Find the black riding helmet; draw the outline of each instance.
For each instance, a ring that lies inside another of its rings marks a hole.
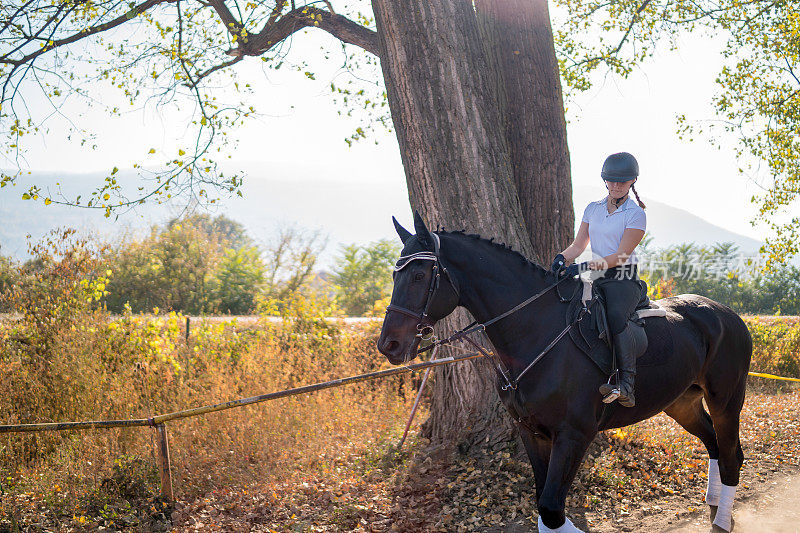
[[[619,152],[611,155],[607,157],[602,167],[601,176],[604,180],[612,182],[622,182],[632,180],[637,178],[639,174],[639,168],[638,163],[635,157],[629,153],[625,152]]]

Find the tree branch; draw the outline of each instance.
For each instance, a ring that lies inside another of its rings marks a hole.
[[[603,56],[599,56],[585,59],[577,62],[573,61],[571,68],[575,68],[583,65],[602,61],[607,62],[609,58],[618,54],[628,39],[635,25],[638,21],[640,15],[653,0],[644,0],[634,13],[623,35],[615,48]]]
[[[104,32],[127,22],[133,18],[155,6],[164,3],[172,3],[177,0],[145,0],[147,1],[133,7],[126,13],[108,22],[82,30],[68,37],[50,42],[43,47],[17,60],[12,59],[8,59],[9,53],[0,58],[0,63],[5,63],[17,66],[24,64],[54,49],[80,40],[95,34]]]
[[[242,25],[233,15],[224,3],[224,0],[210,0],[208,3],[217,13],[228,31],[234,35],[238,35],[242,27]]]
[[[309,27],[316,27],[326,31],[343,42],[355,45],[377,56],[379,55],[377,32],[359,24],[341,15],[311,6],[305,6],[298,8],[292,9],[274,22],[268,22],[260,32],[250,36],[246,42],[240,40],[238,48],[229,51],[228,55],[237,56],[242,55],[257,56],[261,55],[299,30]]]
[[[193,80],[186,84],[187,87],[193,88],[197,86],[200,81],[217,71],[228,67],[233,65],[237,63],[243,59],[243,55],[237,55],[234,59],[221,63],[202,72],[196,74]]]

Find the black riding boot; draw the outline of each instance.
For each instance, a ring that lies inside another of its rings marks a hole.
[[[600,391],[604,396],[603,402],[609,403],[617,399],[622,406],[631,407],[635,406],[634,385],[636,370],[636,359],[646,351],[648,343],[644,328],[633,322],[628,321],[625,329],[613,337],[614,349],[618,364],[619,372],[619,381],[618,385],[605,384],[600,386]]]

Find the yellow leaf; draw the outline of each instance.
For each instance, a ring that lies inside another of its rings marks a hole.
[[[179,149],[179,152],[178,152],[180,156],[186,155],[184,154],[186,153],[183,149]]]
[[[151,148],[148,153],[151,154],[153,154],[157,151],[153,148]]]

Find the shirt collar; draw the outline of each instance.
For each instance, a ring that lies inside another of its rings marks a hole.
[[[627,200],[620,206],[614,212],[635,208],[636,205],[633,200],[629,193]],[[596,202],[597,204],[605,207],[608,196],[607,194],[606,196]]]

